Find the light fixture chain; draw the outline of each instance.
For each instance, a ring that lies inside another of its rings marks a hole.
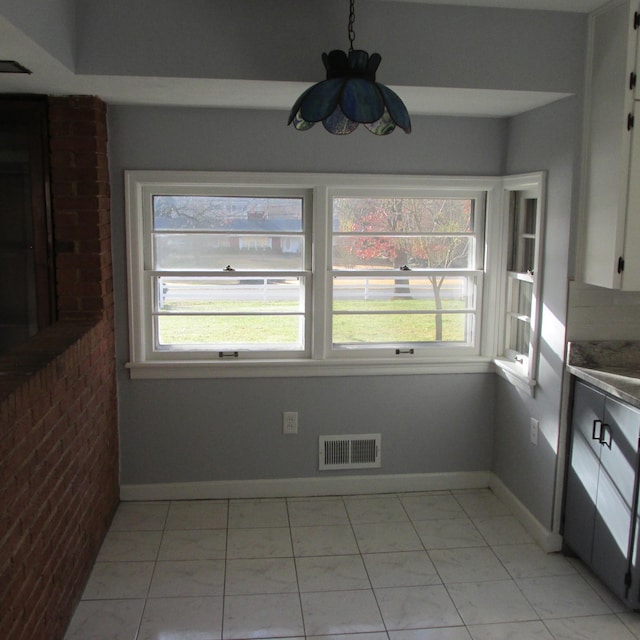
[[[348,36],[350,44],[349,51],[353,51],[353,47],[355,38],[354,24],[355,20],[355,0],[350,0],[350,8],[348,28]]]

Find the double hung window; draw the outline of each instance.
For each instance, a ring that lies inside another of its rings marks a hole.
[[[336,351],[393,348],[401,355],[437,348],[474,349],[479,310],[477,302],[482,279],[484,200],[481,194],[452,194],[406,195],[399,192],[394,195],[334,195],[331,199],[332,234],[330,271],[332,279],[331,295],[332,299],[331,322],[332,348]]]
[[[512,366],[513,370],[533,388],[535,383],[540,325],[540,290],[542,259],[543,197],[543,183],[541,174],[535,174],[527,180],[523,178],[506,179],[505,206],[508,224],[508,248],[506,258],[506,280],[503,357]]]
[[[221,189],[205,194],[199,190],[173,189],[171,193],[150,193],[148,222],[151,241],[147,287],[151,296],[150,304],[149,349],[158,354],[203,354],[220,358],[235,357],[242,351],[255,357],[267,351],[272,355],[305,352],[307,343],[306,296],[309,252],[305,241],[307,194],[282,190],[277,193],[240,191]]]
[[[316,174],[253,174],[132,171],[126,173],[130,348],[130,367],[133,377],[181,376],[339,375],[343,373],[420,372],[434,366],[458,366],[465,370],[487,370],[498,350],[493,327],[497,321],[501,258],[496,253],[503,227],[500,197],[501,178],[450,178]],[[518,324],[526,315],[527,269],[512,277],[516,305],[510,344],[523,351],[527,328]],[[527,260],[527,242],[520,252]]]

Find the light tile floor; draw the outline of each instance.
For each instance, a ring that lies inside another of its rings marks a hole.
[[[640,615],[627,611],[577,560],[541,551],[507,508],[488,490],[312,498],[121,503],[64,640],[235,640],[255,638],[313,638],[332,635],[334,640],[640,640]]]

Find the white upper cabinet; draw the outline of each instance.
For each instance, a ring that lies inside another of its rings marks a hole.
[[[640,130],[640,108],[634,99],[640,100],[640,91],[636,78],[640,68],[637,59],[638,24],[640,4],[638,0],[623,0],[609,4],[590,16],[586,114],[586,173],[585,196],[582,222],[581,257],[578,273],[579,278],[586,283],[609,288],[633,291],[640,291]]]

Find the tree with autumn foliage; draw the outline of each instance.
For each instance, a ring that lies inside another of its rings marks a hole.
[[[334,257],[344,262],[345,266],[352,266],[359,263],[371,268],[391,268],[405,271],[410,270],[426,271],[433,290],[435,309],[442,310],[442,287],[446,279],[445,275],[434,273],[429,275],[429,270],[444,270],[458,267],[469,268],[472,251],[470,234],[473,229],[473,201],[468,199],[404,198],[336,198],[334,202],[334,231],[339,238]],[[395,278],[394,296],[408,299],[411,293],[408,278],[404,274]],[[442,340],[442,315],[436,314],[436,340]]]

